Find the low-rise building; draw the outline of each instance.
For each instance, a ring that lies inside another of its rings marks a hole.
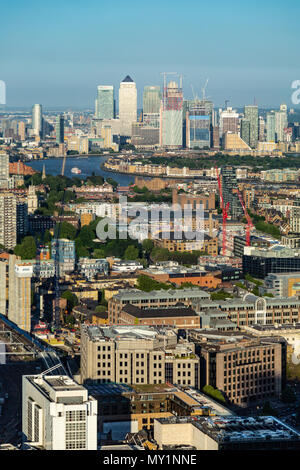
[[[217,416],[215,417],[176,417],[155,419],[154,424],[154,437],[160,449],[169,450],[179,450],[180,446],[192,446],[192,448],[199,450],[244,450],[295,450],[300,448],[300,433],[273,416],[251,417],[245,417],[235,416],[221,417]]]
[[[269,338],[259,339],[248,334],[219,332],[214,330],[189,330],[189,339],[195,342],[197,354],[201,357],[201,364],[200,381],[201,387],[209,385],[221,391],[229,402],[243,407],[255,402],[280,397],[282,386],[285,380],[286,366],[286,342],[277,340],[277,338]]]
[[[137,289],[125,289],[118,294],[114,296],[108,301],[109,321],[110,324],[117,324],[119,315],[124,306],[129,303],[143,309],[146,308],[165,308],[173,306],[180,302],[184,303],[186,305],[191,305],[193,301],[200,300],[209,300],[210,296],[209,294],[195,287],[195,288],[174,289],[166,290],[159,290],[147,292],[144,292]]]
[[[199,388],[199,359],[195,354],[195,345],[185,340],[177,340],[177,336],[173,329],[165,328],[157,328],[146,326],[128,326],[106,327],[82,325],[81,330],[81,382],[91,380],[100,383],[107,383],[114,382],[139,385],[170,383],[189,386]]]

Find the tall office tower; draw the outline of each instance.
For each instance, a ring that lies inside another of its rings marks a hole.
[[[273,111],[269,112],[268,111],[266,118],[266,138],[267,142],[275,142],[276,138],[275,131],[275,112]]]
[[[234,110],[230,107],[227,107],[226,110],[219,109],[219,118],[220,136],[222,136],[227,132],[238,133],[239,129],[239,114]]]
[[[248,145],[250,145],[250,122],[249,120],[244,118],[245,119],[241,119],[240,132],[241,139]]]
[[[2,192],[0,195],[0,245],[2,245],[7,249],[12,249],[16,246],[17,242],[17,205],[16,196],[10,193],[6,192]]]
[[[97,450],[97,400],[88,395],[87,389],[75,382],[68,375],[36,375],[32,376],[22,376],[22,422],[23,442],[39,449],[48,450]]]
[[[236,190],[238,186],[237,182],[236,171],[235,167],[221,167],[221,177],[223,197],[225,206],[229,201],[229,212],[234,220],[244,213],[238,196],[238,195],[232,191]]]
[[[9,295],[8,318],[22,329],[26,331],[30,332],[31,328],[31,280],[33,273],[33,264],[20,260],[14,255],[10,255],[9,260]]]
[[[97,88],[97,96],[95,104],[95,117],[98,119],[114,119],[114,86],[109,86],[99,85]]]
[[[9,178],[9,156],[7,153],[3,152],[1,152],[0,155],[0,188],[8,188]]]
[[[177,148],[182,147],[183,143],[183,98],[182,85],[179,86],[175,81],[171,81],[168,85],[164,84],[163,98],[160,113],[161,118],[160,133],[160,146],[170,148]]]
[[[122,135],[131,136],[132,130],[132,123],[137,122],[137,91],[135,83],[128,74],[120,84],[119,93],[119,119],[122,124]]]
[[[284,141],[284,129],[287,128],[288,124],[287,113],[287,106],[284,104],[282,104],[279,111],[275,111],[275,126],[276,142],[280,142]]]
[[[28,233],[28,202],[26,197],[22,196],[18,196],[17,199],[17,211],[16,209],[17,215],[17,241],[21,241],[19,240]]]
[[[43,124],[42,109],[42,105],[40,104],[34,104],[32,108],[32,127],[34,135],[39,136],[41,137],[43,133]]]
[[[263,117],[261,116],[259,116],[258,129],[258,137],[261,142],[265,141],[265,135],[266,123]]]
[[[206,148],[210,148],[211,144],[211,128],[212,124],[211,120],[212,114],[212,109],[208,107],[206,102],[201,100],[195,100],[190,102],[189,101],[188,110],[186,116],[186,147],[191,149],[196,148],[201,149]]]
[[[61,114],[56,116],[56,124],[55,128],[56,132],[56,143],[59,144],[64,143],[64,116]]]
[[[160,118],[161,96],[160,86],[145,86],[143,94],[143,122],[151,126],[155,127],[159,127]]]
[[[26,126],[24,121],[19,121],[18,124],[18,133],[19,139],[20,141],[24,141],[26,138]]]
[[[244,106],[244,117],[249,121],[250,125],[250,141],[249,143],[250,147],[255,148],[257,147],[258,137],[258,107],[255,105]]]

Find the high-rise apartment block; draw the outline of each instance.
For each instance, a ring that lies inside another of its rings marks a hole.
[[[243,213],[243,210],[237,194],[234,191],[237,187],[236,169],[233,167],[223,167],[221,170],[222,185],[223,197],[225,206],[229,201],[229,212],[233,218],[236,218]]]
[[[0,245],[2,245],[7,249],[12,249],[16,246],[17,242],[17,199],[15,195],[7,192],[2,192],[4,193],[0,193]]]
[[[64,143],[64,116],[62,115],[58,115],[56,118],[56,128],[55,126],[56,132],[56,142],[57,144],[61,144]]]
[[[87,389],[75,382],[69,376],[47,375],[23,376],[22,391],[22,421],[23,441],[32,447],[44,450],[97,450],[97,400],[88,395]]]
[[[66,273],[74,271],[75,263],[75,243],[73,240],[63,239],[53,239],[51,242],[51,258],[57,260],[59,268],[59,275],[62,276]]]
[[[245,106],[244,111],[244,116],[247,121],[249,121],[249,128],[250,136],[248,145],[253,148],[257,148],[258,136],[258,107],[255,105],[248,105],[250,106]]]
[[[8,318],[20,328],[26,331],[30,332],[31,328],[31,280],[33,273],[33,268],[32,263],[20,260],[14,255],[10,255],[9,260],[8,274],[9,276],[8,305]]]
[[[5,152],[0,152],[0,188],[8,188],[9,180],[9,155]]]
[[[43,131],[43,124],[42,109],[42,105],[40,104],[34,104],[32,108],[32,126],[33,134],[36,136],[40,136],[41,138]]]

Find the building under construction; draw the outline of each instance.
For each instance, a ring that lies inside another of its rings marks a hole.
[[[166,85],[166,74],[164,74],[164,86],[162,104],[160,112],[160,146],[170,148],[178,148],[182,147],[183,141],[182,129],[183,117],[183,101],[182,82],[181,77],[179,86],[175,81],[171,81]]]

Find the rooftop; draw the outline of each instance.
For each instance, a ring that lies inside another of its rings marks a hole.
[[[226,441],[236,442],[247,441],[256,441],[275,440],[280,441],[295,440],[300,441],[300,433],[294,429],[272,416],[250,417],[232,416],[198,417],[177,417],[163,418],[156,420],[162,424],[179,424],[190,423],[213,439],[219,443]]]

